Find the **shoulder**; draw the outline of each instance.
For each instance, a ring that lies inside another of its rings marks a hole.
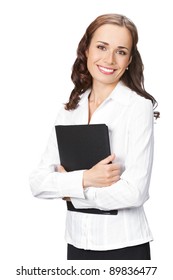
[[[153,112],[153,105],[151,101],[151,100],[144,98],[146,97],[141,96],[136,92],[132,90],[126,86],[122,83],[120,85],[120,91],[122,91],[122,95],[126,101],[126,105],[133,110],[137,109],[139,107],[140,109],[144,108],[144,110],[152,110]]]
[[[133,91],[131,91],[131,95],[130,104],[129,104],[133,112],[134,111],[135,111],[142,114],[143,113],[149,113],[153,115],[153,105],[151,101],[152,100],[146,99],[147,98],[141,96],[135,92]]]
[[[67,110],[66,111],[65,106],[66,105],[62,104],[59,109],[56,117],[55,124],[56,125],[64,125],[68,123],[68,121],[71,117],[72,116],[73,110]]]
[[[148,99],[145,98],[141,96],[136,92],[125,86],[123,82],[120,81],[117,85],[112,93],[111,98],[116,102],[117,102],[122,105],[127,107],[129,110],[129,111],[134,109],[138,107],[138,106],[141,107],[148,108],[146,107],[152,108],[152,102]]]
[[[138,118],[150,119],[151,122],[154,117],[153,106],[151,100],[144,98],[146,97],[141,96],[136,92],[132,90],[126,86],[122,83],[120,83],[119,88],[119,94],[120,98],[119,99],[127,108],[127,113],[129,121],[134,121]]]
[[[129,106],[130,106],[129,119],[129,124],[132,124],[130,125],[135,126],[136,123],[139,123],[141,127],[145,127],[147,126],[152,127],[154,122],[154,118],[153,105],[151,101],[151,100],[145,98],[137,94],[136,92],[132,91],[131,92],[131,98]]]
[[[89,91],[88,89],[87,91],[82,94],[78,105],[75,109],[71,110],[66,110],[65,108],[65,104],[62,104],[58,111],[55,123],[55,125],[61,125],[74,124],[76,121],[76,116],[77,118],[80,112],[81,114],[81,111],[83,107],[86,103],[88,99]]]

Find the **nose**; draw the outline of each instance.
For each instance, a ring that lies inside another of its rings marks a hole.
[[[111,65],[114,64],[115,64],[115,56],[113,51],[109,51],[107,52],[106,53],[104,58],[104,62]]]

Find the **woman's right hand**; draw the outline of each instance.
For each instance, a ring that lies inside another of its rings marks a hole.
[[[102,160],[90,169],[89,170],[85,170],[83,174],[83,186],[84,188],[92,186],[97,187],[103,187],[110,186],[118,181],[119,181],[120,177],[121,170],[120,169],[120,165],[116,163],[109,163],[111,162],[115,159],[115,155],[113,154]]]

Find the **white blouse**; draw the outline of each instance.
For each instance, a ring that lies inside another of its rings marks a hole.
[[[67,211],[66,227],[65,236],[67,243],[71,244],[79,248],[95,250],[108,250],[141,244],[152,240],[152,235],[144,212],[143,205],[149,197],[149,188],[153,158],[153,107],[151,101],[140,96],[128,88],[120,81],[112,92],[108,97],[97,109],[92,116],[90,124],[105,123],[109,129],[111,152],[116,154],[115,162],[121,163],[122,171],[119,182],[110,186],[101,188],[92,186],[84,190],[82,184],[83,170],[64,173],[60,173],[56,171],[56,166],[60,163],[56,137],[54,126],[48,144],[38,168],[31,173],[30,178],[31,189],[34,196],[41,198],[56,198],[71,197],[72,204],[77,208],[97,208],[103,210],[107,210],[118,209],[118,215],[105,215],[89,214]],[[59,111],[55,124],[67,125],[84,124],[88,124],[88,98],[90,91],[88,90],[82,96],[78,107],[74,110],[68,111],[63,108]]]

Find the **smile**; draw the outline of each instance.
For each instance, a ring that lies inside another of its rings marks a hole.
[[[103,67],[98,65],[98,68],[101,73],[106,74],[113,74],[115,71],[115,69],[107,68],[108,67]]]

